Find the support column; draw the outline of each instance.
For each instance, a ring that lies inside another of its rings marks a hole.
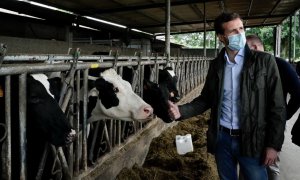
[[[219,48],[218,50],[217,44],[219,43],[218,40],[216,33],[215,34],[215,41],[214,39],[215,43],[215,56],[216,58],[219,52]]]
[[[294,21],[293,26],[294,24],[293,28],[293,32],[294,36],[293,41],[293,61],[295,61],[296,55],[296,34],[297,36],[296,29],[296,12],[294,15]]]
[[[289,54],[289,61],[291,64],[292,60],[292,20],[293,16],[291,14],[289,24],[289,50],[288,48]]]
[[[204,6],[204,40],[203,47],[204,45],[203,49],[204,51],[203,54],[205,58],[206,56],[206,5],[205,0],[203,4]]]
[[[167,59],[167,63],[170,59],[170,13],[171,9],[170,11],[171,5],[170,0],[166,0],[165,2],[166,2],[165,19],[165,24],[166,22],[165,27],[165,52]]]
[[[69,29],[71,29],[71,26],[66,26],[65,29],[65,40],[68,44],[68,48],[72,48],[73,44],[73,32]]]
[[[274,54],[276,57],[280,57],[281,47],[281,25],[279,25],[275,27],[275,39],[274,37],[275,43],[275,49],[274,47],[275,51]]]

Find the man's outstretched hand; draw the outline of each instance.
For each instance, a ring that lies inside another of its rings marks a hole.
[[[179,109],[177,105],[170,101],[168,101],[169,107],[169,108],[168,112],[171,119],[174,120],[178,119],[182,116],[181,115],[179,111]]]

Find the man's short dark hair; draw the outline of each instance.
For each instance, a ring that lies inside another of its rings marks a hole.
[[[250,40],[257,43],[261,45],[263,45],[263,43],[260,37],[254,34],[250,34],[252,35],[247,35],[246,38],[248,40]]]
[[[224,23],[225,23],[238,18],[241,19],[240,15],[236,13],[226,13],[225,12],[221,13],[215,20],[214,23],[214,27],[216,34],[224,34],[224,30],[222,26],[223,24]]]

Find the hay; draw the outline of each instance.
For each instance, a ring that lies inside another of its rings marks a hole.
[[[179,123],[175,126],[166,130],[158,137],[154,139],[151,143],[148,154],[142,167],[135,165],[130,169],[126,168],[120,172],[116,179],[119,180],[190,180],[194,179],[209,180],[215,180],[219,179],[217,173],[216,167],[213,156],[207,153],[206,148],[206,136],[208,113],[191,118]],[[192,136],[194,151],[187,153],[184,155],[179,155],[176,150],[175,139],[175,135],[185,135],[190,133]]]

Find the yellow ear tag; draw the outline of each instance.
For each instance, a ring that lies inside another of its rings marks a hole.
[[[91,64],[91,66],[89,67],[94,68],[98,68],[99,66],[99,64]]]

